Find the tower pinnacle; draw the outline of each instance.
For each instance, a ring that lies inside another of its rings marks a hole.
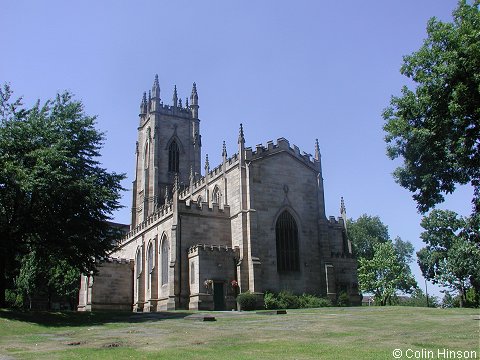
[[[319,161],[321,156],[320,152],[318,139],[316,139],[315,146],[315,154],[314,156],[315,160]]]
[[[193,183],[195,179],[194,173],[193,166],[190,166],[190,174],[189,176],[190,184],[194,184]]]
[[[227,153],[225,140],[224,142],[223,140],[222,156],[225,160],[227,157]]]
[[[240,124],[240,128],[239,133],[238,141],[239,145],[240,143],[244,144],[245,142],[243,127],[243,124]]]
[[[152,88],[152,97],[154,98],[158,98],[160,101],[160,89],[159,85],[158,74],[156,74],[155,77],[154,82]]]
[[[147,112],[147,103],[146,92],[144,92],[143,95],[141,102],[140,109],[140,114],[146,114]]]
[[[192,113],[192,117],[195,119],[199,118],[198,117],[198,107],[199,109],[198,102],[198,95],[196,87],[196,83],[194,81],[190,98],[190,108]]]
[[[174,88],[173,99],[173,106],[176,107],[177,107],[178,98],[177,93],[177,89],[175,84]]]
[[[341,199],[340,213],[342,216],[343,218],[343,215],[346,215],[346,209],[344,201],[344,199],[342,196]]]
[[[208,173],[210,169],[209,164],[208,154],[206,154],[205,167],[205,172]]]

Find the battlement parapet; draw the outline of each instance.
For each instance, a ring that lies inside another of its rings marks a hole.
[[[190,119],[192,118],[192,113],[190,108],[186,108],[178,106],[168,105],[163,104],[163,102],[161,102],[157,112],[164,115],[177,116],[184,117]],[[154,111],[151,113],[155,113]]]
[[[201,244],[197,244],[195,245],[190,247],[187,251],[190,257],[198,254],[200,252],[222,252],[239,253],[239,247],[237,246],[233,247],[226,245],[221,245]]]
[[[204,202],[198,204],[195,202],[191,202],[187,204],[185,201],[180,201],[178,205],[179,212],[183,212],[191,214],[207,214],[210,216],[214,215],[223,217],[228,218],[230,217],[230,208],[228,205],[224,205],[221,209],[217,203],[213,203],[211,207],[208,206],[208,203]]]
[[[266,145],[258,144],[256,145],[254,150],[250,147],[245,148],[245,159],[249,161],[255,160],[278,152],[285,151],[297,158],[308,166],[317,170],[318,166],[318,162],[314,159],[313,159],[311,154],[305,152],[301,152],[298,146],[294,145],[291,148],[289,141],[283,137],[278,139],[276,143],[272,141],[268,141]]]
[[[335,218],[334,216],[330,216],[328,220],[329,224],[335,225],[339,225],[343,227],[345,225],[342,217]]]
[[[223,162],[208,172],[209,178],[209,183],[216,180],[216,178],[223,174]],[[229,158],[227,158],[225,162],[226,166],[225,171],[229,171],[233,167],[237,166],[239,158],[237,152]],[[196,179],[193,183],[192,193],[196,192],[200,189],[204,188],[206,184],[206,176],[201,177]],[[180,199],[185,200],[191,195],[191,187],[187,185],[184,189],[179,192]]]
[[[137,234],[154,223],[158,220],[170,216],[173,212],[173,204],[170,200],[170,202],[164,205],[163,205],[145,220],[139,224],[134,228],[127,232],[123,238],[123,240],[129,239],[131,237]]]
[[[96,261],[99,263],[111,263],[128,264],[133,263],[134,260],[132,259],[123,258],[111,257],[101,257]]]

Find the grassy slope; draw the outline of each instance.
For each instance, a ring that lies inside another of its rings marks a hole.
[[[209,313],[217,317],[217,322],[203,322],[184,319],[192,313],[178,312],[163,314],[92,313],[24,313],[0,311],[0,354],[23,359],[122,359],[127,358],[148,359],[270,359],[392,359],[392,349],[434,350],[441,349],[478,351],[476,356],[480,358],[480,313],[478,309],[436,309],[397,307],[361,307],[355,308],[331,308],[300,310],[289,310],[287,315],[264,315],[252,313],[230,314]]]

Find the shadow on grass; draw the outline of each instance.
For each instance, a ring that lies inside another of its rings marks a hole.
[[[42,326],[51,327],[78,326],[85,326],[102,325],[106,323],[135,323],[160,321],[168,319],[175,319],[184,318],[192,314],[191,312],[165,312],[143,313],[119,312],[110,312],[106,311],[98,312],[51,311],[25,311],[4,309],[0,309],[0,318],[37,324]]]

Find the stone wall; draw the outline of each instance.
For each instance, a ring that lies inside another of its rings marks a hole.
[[[325,281],[319,276],[321,262],[320,243],[324,239],[319,239],[318,229],[319,205],[317,199],[316,171],[287,151],[278,152],[275,156],[266,156],[253,160],[249,167],[249,182],[251,207],[256,211],[252,215],[256,220],[256,226],[250,230],[256,235],[251,244],[252,257],[259,257],[261,264],[261,270],[260,275],[263,286],[262,291],[267,290],[275,291],[288,290],[297,293],[307,292],[320,293],[325,286]],[[298,229],[299,251],[299,271],[279,273],[277,269],[276,239],[275,232],[276,220],[285,209],[295,218]]]
[[[197,245],[190,248],[188,253],[189,267],[190,298],[189,305],[189,309],[198,310],[230,310],[236,308],[236,302],[237,288],[232,285],[232,281],[236,279],[236,264],[238,260],[238,248],[233,249],[227,246],[205,245]],[[221,292],[223,303],[220,308],[216,308],[214,301],[215,290],[217,289]]]
[[[95,277],[82,275],[78,309],[80,311],[115,310],[122,310],[131,311],[133,302],[133,262],[123,259],[114,259],[110,258],[100,263],[98,266],[99,273]]]

